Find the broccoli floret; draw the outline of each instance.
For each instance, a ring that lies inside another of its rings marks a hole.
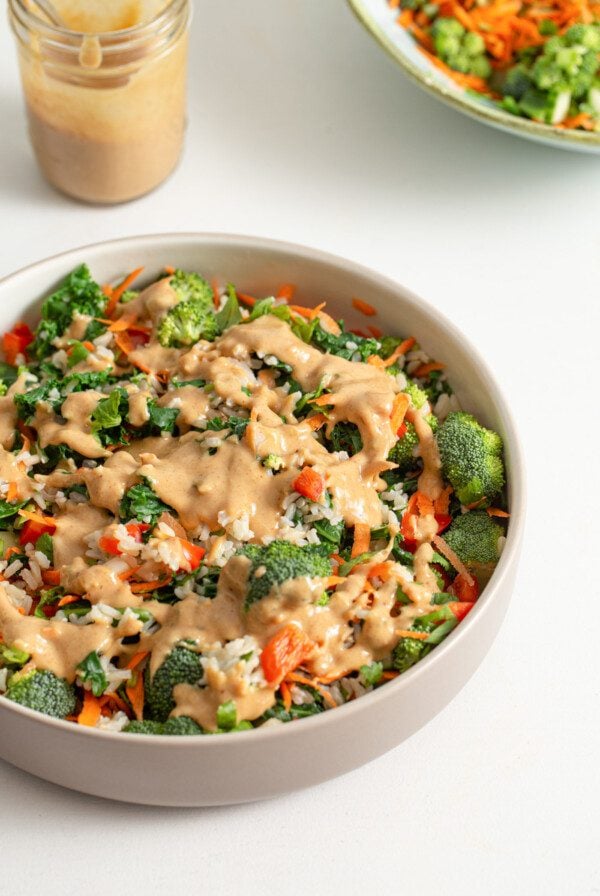
[[[436,53],[451,68],[462,73],[475,75],[484,79],[490,76],[492,70],[486,55],[485,43],[481,36],[472,32],[467,32],[460,22],[454,18],[439,17],[435,21],[431,30]]]
[[[166,722],[161,722],[149,720],[137,721],[135,720],[130,722],[124,727],[123,731],[127,733],[146,735],[181,736],[186,735],[199,735],[203,733],[202,729],[195,721],[190,718],[185,716],[168,718]]]
[[[437,442],[441,458],[443,475],[452,485],[461,504],[469,505],[480,502],[488,502],[501,491],[505,481],[502,454],[502,440],[498,434],[481,426],[473,416],[464,412],[451,412],[437,434]]]
[[[504,97],[503,106],[518,114],[550,124],[559,124],[570,114],[584,112],[596,117],[597,111],[592,104],[588,105],[600,68],[600,25],[596,23],[588,25],[580,24],[570,27],[565,34],[552,36],[528,61],[523,60],[506,73],[503,89]]]
[[[419,439],[413,424],[409,422],[404,422],[404,434],[398,438],[388,457],[388,460],[398,465],[398,469],[393,471],[395,474],[402,474],[410,470],[415,468],[417,461],[414,452],[419,444]],[[435,433],[438,428],[438,420],[433,414],[429,414],[425,419]]]
[[[467,565],[495,563],[499,558],[498,541],[504,534],[503,528],[499,525],[484,511],[471,511],[456,518],[443,537],[462,562]]]
[[[399,438],[388,456],[388,460],[398,465],[398,469],[393,472],[401,474],[415,467],[417,460],[415,456],[414,451],[419,444],[419,439],[413,424],[409,422],[405,424],[406,430],[403,436]]]
[[[163,346],[174,346],[178,347],[192,345],[200,339],[212,340],[218,335],[219,329],[214,310],[212,289],[205,279],[194,273],[187,273],[179,270],[170,278],[170,286],[176,292],[179,303],[169,310],[161,322],[158,331],[158,339]]]
[[[405,671],[415,664],[431,649],[421,641],[414,638],[403,637],[398,642],[393,652],[393,664],[395,669],[401,673]]]
[[[74,687],[65,680],[46,670],[32,670],[24,673],[18,672],[10,680],[6,695],[8,699],[26,707],[56,718],[63,719],[75,711],[76,701]]]
[[[151,679],[148,671],[146,677],[146,702],[150,718],[155,721],[165,722],[175,706],[172,695],[174,687],[179,684],[197,684],[204,674],[199,655],[183,646],[178,646],[173,649]]]
[[[517,100],[521,100],[528,89],[532,86],[533,82],[530,74],[524,65],[518,64],[507,72],[502,88],[503,93],[505,97],[509,96]]]
[[[58,290],[46,299],[42,305],[40,322],[36,330],[34,342],[28,347],[28,354],[40,360],[53,351],[52,341],[64,333],[76,313],[93,317],[101,317],[107,301],[100,287],[93,279],[87,265],[83,264],[76,268],[64,281]]]
[[[284,459],[280,456],[276,454],[271,453],[265,457],[262,462],[264,466],[268,469],[275,471],[279,471],[284,468],[285,464]]]
[[[414,407],[418,410],[422,408],[424,404],[428,401],[428,396],[426,392],[417,385],[414,381],[407,379],[407,383],[403,391],[408,394]]]
[[[251,563],[248,579],[248,589],[245,604],[246,610],[256,601],[265,597],[273,588],[288,580],[300,577],[326,577],[331,574],[330,545],[309,545],[301,547],[282,540],[275,540],[265,546],[247,545],[238,552],[250,559]]]

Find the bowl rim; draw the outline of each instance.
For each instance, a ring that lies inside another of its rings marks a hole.
[[[575,144],[578,148],[589,150],[600,149],[600,132],[588,132],[562,128],[552,125],[540,123],[514,115],[501,109],[467,102],[465,98],[465,91],[459,92],[432,78],[435,71],[430,62],[431,76],[425,73],[414,64],[388,32],[373,19],[366,7],[364,0],[346,0],[359,21],[372,35],[413,82],[439,100],[445,102],[457,110],[473,118],[506,131],[568,149],[570,144]],[[382,5],[387,0],[381,0]]]
[[[305,245],[264,237],[230,233],[182,231],[134,235],[87,244],[61,252],[24,266],[0,278],[0,292],[20,277],[39,272],[55,263],[81,263],[81,254],[87,254],[86,263],[93,264],[94,256],[103,256],[112,248],[125,247],[162,250],[171,245],[191,240],[200,244],[218,243],[246,249],[296,255],[301,259],[343,268],[354,276],[366,277],[374,286],[400,293],[403,300],[435,318],[453,342],[460,341],[474,358],[484,385],[503,421],[504,439],[510,449],[511,473],[509,478],[511,514],[505,545],[496,569],[473,609],[436,649],[414,666],[395,679],[358,699],[337,707],[334,712],[325,712],[300,720],[303,731],[311,727],[330,725],[343,717],[351,716],[408,688],[436,664],[444,663],[446,655],[455,649],[485,614],[518,561],[525,522],[526,484],[523,450],[511,410],[484,358],[456,325],[433,305],[396,281],[364,265],[341,256]],[[183,735],[168,738],[158,735],[127,736],[120,732],[91,728],[48,716],[2,698],[1,709],[64,733],[69,732],[75,737],[98,738],[129,748],[151,749],[166,742],[174,749],[231,749],[242,740],[251,737],[253,741],[294,736],[296,724],[284,724],[237,732],[234,737],[222,733],[209,736]]]

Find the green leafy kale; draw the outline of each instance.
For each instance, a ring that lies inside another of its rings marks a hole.
[[[156,495],[147,481],[133,486],[126,493],[121,501],[120,510],[121,519],[126,521],[134,519],[154,526],[163,512],[171,512],[171,508]]]
[[[311,343],[322,351],[331,353],[350,361],[357,352],[362,362],[372,355],[379,354],[382,345],[373,337],[364,337],[345,331],[342,327],[342,332],[338,335],[334,335],[326,331],[318,322],[312,334]]]
[[[116,388],[105,398],[100,399],[91,416],[92,432],[104,446],[109,445],[120,444],[124,442],[125,428],[124,421],[127,422],[128,406],[128,396],[124,389]]]
[[[57,291],[47,298],[42,305],[40,322],[36,330],[34,342],[29,346],[28,351],[33,358],[41,359],[54,352],[53,340],[64,333],[76,313],[93,317],[101,317],[106,305],[107,299],[100,287],[93,279],[87,265],[82,264],[69,274]]]
[[[362,437],[358,428],[355,424],[348,422],[340,422],[334,426],[329,437],[333,451],[344,451],[351,457],[361,451],[363,447]]]
[[[98,697],[102,695],[108,685],[108,680],[101,663],[99,655],[96,651],[92,651],[77,667],[79,678],[85,683],[89,683],[94,696]]]
[[[215,431],[223,431],[228,430],[230,434],[235,436],[241,439],[245,432],[247,426],[249,422],[249,418],[242,418],[234,416],[228,417],[215,417],[206,421],[206,430]]]

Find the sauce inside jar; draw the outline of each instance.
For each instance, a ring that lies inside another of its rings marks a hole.
[[[31,138],[38,162],[47,179],[62,192],[93,203],[116,203],[130,200],[153,189],[169,175],[179,160],[185,125],[185,99],[189,0],[90,0],[84,5],[73,0],[54,0],[55,8],[70,31],[55,30],[29,13],[29,22],[41,22],[37,32],[32,24],[25,41],[15,26],[19,40],[20,60]],[[11,0],[11,13],[20,4],[22,0]]]

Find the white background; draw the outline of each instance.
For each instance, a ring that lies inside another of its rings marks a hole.
[[[411,740],[372,764],[339,780],[268,803],[209,810],[163,810],[114,804],[61,790],[0,763],[0,804],[2,808],[2,890],[12,896],[176,892],[389,894],[600,894],[598,637],[599,433],[597,400],[600,270],[600,159],[536,146],[485,128],[440,105],[408,83],[356,22],[342,0],[197,0],[190,71],[190,124],[185,158],[174,177],[153,195],[120,208],[87,208],[60,197],[40,180],[27,143],[12,39],[5,25],[0,36],[0,274],[81,243],[150,231],[201,230],[244,232],[308,243],[355,259],[401,281],[449,314],[486,355],[512,406],[523,438],[529,473],[529,521],[517,589],[505,625],[482,668],[451,705]]]

